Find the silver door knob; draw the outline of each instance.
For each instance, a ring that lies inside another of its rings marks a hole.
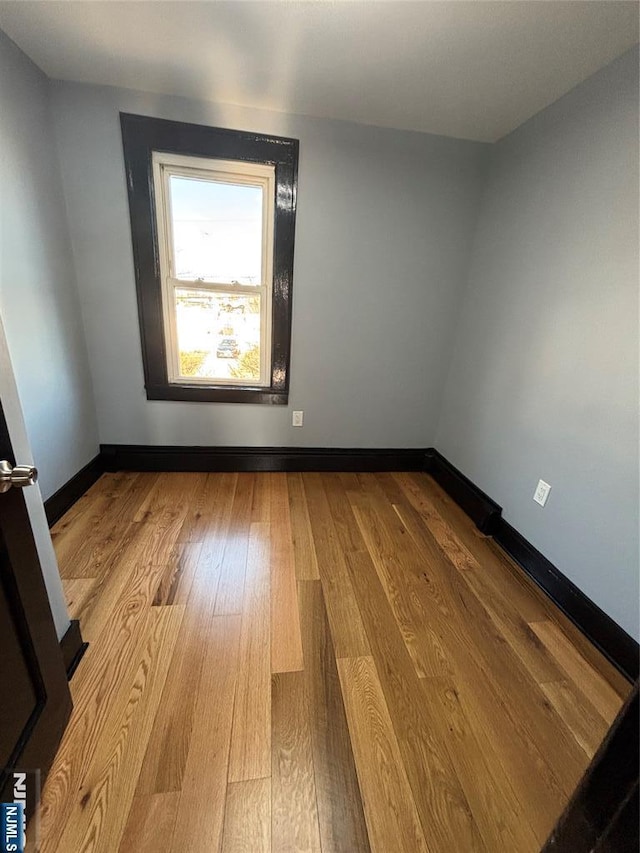
[[[38,476],[37,470],[34,466],[22,465],[12,466],[7,460],[0,460],[0,494],[8,491],[11,487],[22,488],[36,483]]]

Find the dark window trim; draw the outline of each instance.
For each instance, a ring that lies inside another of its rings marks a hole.
[[[184,123],[120,112],[131,227],[146,393],[148,399],[207,402],[287,404],[289,387],[293,262],[297,190],[298,140]],[[274,275],[272,297],[272,340],[271,383],[268,387],[213,385],[207,386],[169,383],[168,378],[162,307],[162,298],[158,238],[155,220],[152,157],[154,151],[211,158],[274,164],[276,179],[274,246]]]

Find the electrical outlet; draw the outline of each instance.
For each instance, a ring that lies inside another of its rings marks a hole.
[[[292,427],[303,427],[303,423],[304,411],[293,411],[292,416]]]
[[[533,500],[540,505],[544,507],[548,498],[549,493],[551,489],[550,485],[541,479],[540,479],[534,493]]]

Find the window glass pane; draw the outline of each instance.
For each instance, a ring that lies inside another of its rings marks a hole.
[[[234,379],[238,381],[258,382],[260,378],[260,295],[232,295],[176,288],[175,292],[180,375],[185,378]]]
[[[179,279],[255,285],[261,284],[262,245],[262,187],[223,183],[216,181],[170,176],[170,187],[175,277]]]

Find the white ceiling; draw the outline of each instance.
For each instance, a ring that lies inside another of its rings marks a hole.
[[[0,2],[0,27],[52,78],[126,87],[235,104],[488,141],[497,140],[638,41],[638,3],[609,0],[504,0],[447,0],[415,2],[201,2],[39,2]]]

